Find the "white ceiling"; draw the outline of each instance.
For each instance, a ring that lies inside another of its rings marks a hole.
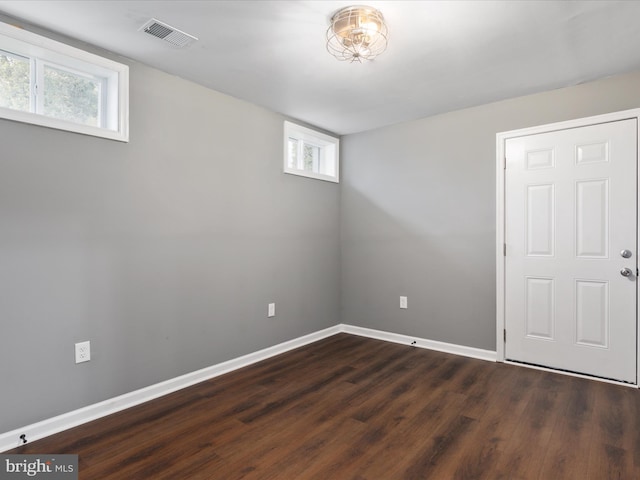
[[[517,96],[576,84],[619,73],[640,70],[640,1],[363,1],[381,10],[389,25],[390,39],[387,51],[373,61],[361,64],[336,61],[325,49],[325,34],[331,14],[351,1],[275,1],[271,0],[199,1],[56,1],[0,1],[0,13],[88,42],[230,95],[252,102],[339,134],[346,134]],[[198,37],[199,41],[182,50],[138,30],[151,16]]]

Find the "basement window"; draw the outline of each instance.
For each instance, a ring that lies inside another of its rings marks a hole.
[[[308,128],[284,121],[284,172],[291,174],[338,183],[339,179],[339,139]]]
[[[107,59],[4,23],[0,23],[0,118],[121,141],[128,142],[128,66]]]

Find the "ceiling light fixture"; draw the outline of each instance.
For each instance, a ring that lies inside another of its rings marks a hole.
[[[362,59],[372,60],[386,49],[387,45],[388,30],[381,12],[374,8],[366,6],[350,6],[337,11],[331,19],[331,24],[327,32],[327,50],[340,61],[346,60],[362,62]]]

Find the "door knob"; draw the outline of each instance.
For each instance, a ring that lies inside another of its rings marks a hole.
[[[632,270],[629,268],[626,267],[620,270],[620,274],[625,277],[628,277],[632,275]]]
[[[630,250],[626,249],[625,249],[620,252],[621,257],[625,258],[629,258],[632,256],[632,252]]]

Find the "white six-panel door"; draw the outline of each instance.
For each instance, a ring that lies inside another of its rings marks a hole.
[[[505,141],[506,168],[504,174],[504,232],[506,247],[504,262],[504,323],[506,330],[505,359],[628,382],[636,384],[636,293],[637,253],[636,249],[637,147],[637,119],[630,119],[511,138]]]

